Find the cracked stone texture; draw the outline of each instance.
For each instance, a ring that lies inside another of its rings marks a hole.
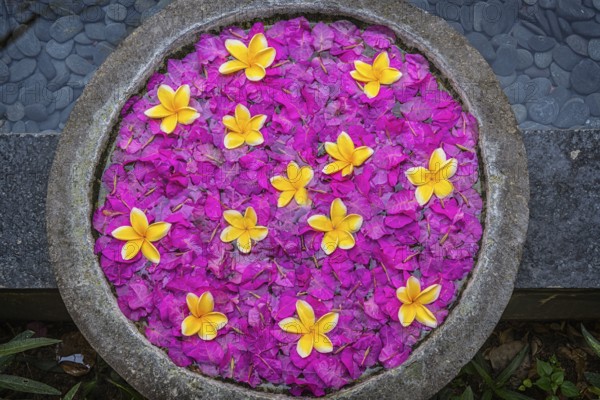
[[[405,398],[426,399],[450,381],[486,340],[500,318],[512,292],[527,230],[529,190],[525,150],[512,111],[491,70],[480,55],[466,43],[466,39],[441,20],[423,13],[404,2],[377,2],[362,0],[329,1],[309,0],[277,1],[224,0],[217,3],[179,0],[146,21],[144,25],[129,36],[95,74],[77,103],[61,137],[49,180],[47,214],[50,255],[61,294],[73,319],[92,345],[126,380],[147,397],[188,399],[281,398],[285,396],[251,390],[241,386],[212,379],[175,366],[163,351],[150,344],[121,312],[93,253],[93,237],[90,217],[94,207],[93,183],[113,126],[126,99],[138,90],[169,53],[195,40],[199,31],[210,30],[241,21],[292,13],[349,16],[370,23],[381,23],[393,29],[406,44],[421,51],[441,70],[481,124],[480,147],[483,159],[484,185],[487,199],[484,237],[478,261],[458,303],[443,324],[429,335],[402,366],[377,374],[332,394],[329,398],[387,398],[402,393]]]

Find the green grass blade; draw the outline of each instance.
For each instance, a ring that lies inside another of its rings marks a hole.
[[[45,338],[26,338],[28,339],[14,340],[0,345],[0,356],[6,356],[15,354],[23,352],[32,349],[47,346],[61,342],[60,340]]]
[[[513,358],[509,364],[500,374],[496,380],[499,386],[503,386],[510,378],[514,373],[521,365],[527,355],[530,345],[526,344],[517,355]]]
[[[473,360],[470,363],[481,377],[489,388],[493,389],[497,388],[496,387],[495,383],[492,378],[486,371],[477,361]]]
[[[581,326],[582,333],[585,339],[589,346],[593,349],[596,354],[596,355],[600,357],[600,342],[589,333],[583,324]]]
[[[8,375],[0,375],[0,388],[21,392],[36,394],[40,394],[57,396],[61,394],[61,392],[54,388],[50,386],[40,382],[16,376]]]
[[[4,372],[9,365],[13,360],[14,359],[14,355],[8,355],[4,356],[0,356],[0,373]],[[15,341],[31,338],[34,334],[34,332],[29,330],[27,330],[17,335],[12,339],[8,343]]]
[[[74,397],[79,389],[80,385],[81,387],[81,382],[79,382],[70,389],[65,395],[62,399],[63,400],[73,400]]]

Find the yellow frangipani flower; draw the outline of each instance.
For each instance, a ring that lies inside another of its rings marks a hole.
[[[308,218],[307,223],[314,229],[321,232],[325,232],[321,245],[322,250],[328,255],[334,252],[338,247],[345,250],[353,248],[355,244],[355,240],[353,236],[360,228],[363,222],[362,216],[355,214],[351,214],[347,215],[347,208],[341,199],[337,198],[332,203],[330,207],[330,215],[331,219],[324,215],[314,215]]]
[[[330,312],[321,316],[315,323],[315,316],[314,311],[311,305],[305,301],[297,299],[296,308],[299,319],[291,317],[283,319],[279,323],[279,327],[286,332],[302,335],[297,344],[297,352],[303,358],[308,357],[314,349],[321,353],[329,353],[333,351],[333,345],[331,341],[325,334],[330,332],[336,327],[339,318],[339,314],[335,312]]]
[[[325,150],[335,161],[326,165],[322,172],[329,175],[341,171],[343,176],[347,176],[353,172],[354,167],[360,167],[374,152],[374,150],[366,146],[355,147],[354,143],[350,137],[346,132],[342,132],[337,139],[337,143],[329,142],[325,142]]]
[[[265,69],[272,65],[276,55],[276,51],[273,47],[268,47],[268,43],[264,34],[260,33],[253,36],[249,43],[248,47],[238,40],[228,38],[225,42],[225,47],[235,59],[222,64],[219,69],[219,73],[227,75],[244,69],[247,79],[253,81],[260,81],[265,77],[266,73]]]
[[[140,209],[133,207],[130,213],[130,220],[131,226],[122,226],[112,231],[111,234],[116,239],[127,241],[121,251],[121,255],[124,260],[129,260],[135,257],[141,249],[141,253],[152,263],[158,264],[160,261],[160,255],[155,246],[151,243],[159,240],[166,236],[170,229],[171,224],[166,222],[156,222],[150,225],[144,212]]]
[[[275,176],[270,179],[271,183],[275,189],[282,192],[278,199],[278,207],[285,207],[294,198],[298,205],[306,205],[310,203],[306,187],[313,177],[315,172],[308,166],[299,167],[297,163],[291,161],[287,166],[286,175],[287,173],[287,178],[283,176]]]
[[[181,327],[183,336],[190,336],[197,334],[203,340],[209,341],[214,339],[217,335],[217,331],[225,326],[228,322],[227,316],[219,312],[214,312],[214,298],[210,292],[204,292],[199,297],[192,293],[188,293],[186,297],[186,303],[192,315],[185,318],[182,323]]]
[[[437,148],[431,155],[429,163],[429,169],[422,167],[414,167],[407,170],[405,174],[408,179],[413,185],[417,186],[415,193],[416,199],[421,206],[425,205],[430,199],[434,193],[438,198],[443,199],[453,192],[454,186],[449,180],[456,173],[458,164],[456,158],[446,159],[446,154],[442,148]]]
[[[221,241],[228,243],[235,241],[239,250],[243,253],[250,253],[252,246],[252,240],[257,241],[263,240],[268,235],[268,228],[261,226],[257,226],[257,216],[253,207],[247,207],[243,216],[241,213],[235,210],[227,210],[223,212],[223,217],[230,225],[223,230],[220,236]]]
[[[238,103],[235,109],[235,116],[227,115],[223,117],[223,122],[228,132],[224,139],[224,144],[227,149],[233,149],[239,147],[245,143],[250,146],[261,145],[264,141],[263,135],[260,131],[264,125],[267,115],[259,114],[252,117],[247,107]]]
[[[373,98],[379,94],[381,84],[388,85],[392,84],[400,79],[402,74],[399,70],[390,67],[390,60],[387,52],[381,52],[375,59],[372,66],[366,63],[358,60],[354,61],[355,70],[350,72],[352,77],[357,81],[365,83],[364,91],[368,98]]]
[[[166,85],[160,85],[157,92],[158,97],[160,104],[149,109],[143,113],[150,118],[162,119],[160,127],[162,131],[168,134],[172,133],[176,127],[178,123],[188,125],[194,122],[199,116],[196,109],[189,106],[190,96],[190,90],[189,85],[182,85],[175,91],[170,87]]]
[[[441,289],[441,285],[437,284],[431,285],[421,292],[421,286],[418,279],[412,276],[407,280],[406,287],[399,287],[396,292],[398,298],[402,303],[398,313],[398,317],[402,325],[407,327],[411,325],[415,318],[422,324],[432,328],[437,327],[437,320],[433,314],[425,305],[430,304],[438,299]]]

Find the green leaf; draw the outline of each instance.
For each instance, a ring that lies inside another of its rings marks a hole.
[[[543,377],[539,379],[533,384],[541,389],[547,392],[550,392],[551,390],[551,382],[547,377]]]
[[[504,400],[533,400],[533,399],[523,394],[506,389],[502,388],[496,391],[496,395],[500,398]]]
[[[560,386],[563,383],[564,379],[564,372],[562,371],[557,371],[551,374],[551,381],[555,383]]]
[[[74,397],[79,389],[80,385],[81,387],[81,382],[79,382],[70,389],[65,395],[62,399],[63,400],[73,400]]]
[[[495,383],[491,377],[481,365],[474,359],[470,362],[470,363],[481,377],[483,379],[487,386],[493,389],[496,387]]]
[[[589,346],[593,349],[596,354],[596,355],[600,357],[600,342],[591,335],[587,330],[583,324],[581,326],[582,333],[585,339]]]
[[[6,356],[0,356],[0,373],[4,371],[13,360],[14,359],[14,355],[8,355]],[[19,341],[17,340],[28,339],[34,335],[34,331],[27,330],[17,335],[12,339],[8,342]]]
[[[0,375],[0,388],[2,388],[14,391],[29,393],[51,395],[59,395],[62,393],[54,388],[43,383],[36,381],[16,376],[8,375]]]
[[[492,400],[493,398],[493,392],[490,390],[486,390],[483,394],[481,398],[481,400]]]
[[[585,372],[584,374],[588,382],[592,385],[598,388],[600,388],[600,375],[599,373],[589,372]]]
[[[553,370],[552,366],[548,363],[544,361],[538,359],[536,364],[536,368],[539,376],[542,377],[547,377],[551,375]]]
[[[529,349],[529,345],[527,343],[511,361],[507,367],[500,373],[497,379],[498,386],[503,386],[510,378],[514,373],[521,365],[527,355]]]
[[[563,382],[560,389],[562,394],[566,397],[570,398],[579,396],[579,391],[575,384],[572,382],[567,380]]]
[[[47,346],[61,342],[60,340],[45,338],[27,338],[29,339],[24,339],[12,341],[0,345],[0,356],[6,356],[15,354],[32,349]]]
[[[470,386],[467,386],[467,387],[460,397],[460,400],[472,400],[474,399],[473,392]]]
[[[523,385],[528,388],[531,388],[533,384],[531,380],[532,379],[526,378],[528,379],[523,380]]]

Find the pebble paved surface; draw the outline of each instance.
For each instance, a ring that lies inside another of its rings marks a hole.
[[[455,29],[464,34],[490,64],[506,94],[522,129],[574,128],[579,127],[600,128],[600,0],[410,0],[413,4],[448,21]],[[137,26],[168,4],[172,0],[50,0],[30,1],[0,0],[0,132],[35,132],[47,130],[62,130],[75,101],[97,68],[124,38]]]

